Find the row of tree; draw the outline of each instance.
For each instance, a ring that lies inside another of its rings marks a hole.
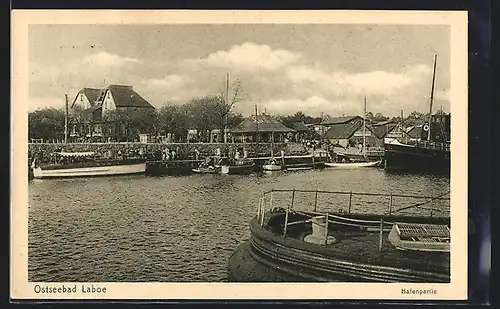
[[[98,120],[102,128],[102,136],[103,140],[132,141],[137,139],[139,133],[144,133],[156,136],[169,133],[173,135],[176,142],[188,142],[188,131],[194,129],[198,133],[190,142],[205,142],[210,141],[210,132],[214,129],[218,129],[223,133],[225,127],[231,128],[243,121],[243,116],[233,111],[234,105],[243,100],[239,82],[236,82],[230,97],[228,92],[224,94],[194,98],[182,105],[170,103],[159,109],[120,109],[108,112],[101,116],[99,111],[89,113],[77,108],[72,108],[68,116],[69,132],[74,125],[84,126],[91,129]],[[64,140],[65,113],[64,109],[47,108],[29,113],[29,138],[48,140],[54,139]],[[294,122],[303,122],[307,124],[320,123],[323,117],[312,117],[299,111],[291,115],[281,115],[276,118],[290,128]],[[428,115],[415,111],[403,120],[406,126],[421,124]],[[400,117],[388,118],[379,113],[374,115],[369,111],[366,118],[375,121],[391,120],[397,122],[401,121]],[[223,142],[223,134],[218,134],[218,142]]]

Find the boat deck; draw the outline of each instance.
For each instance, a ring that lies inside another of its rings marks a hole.
[[[431,252],[403,250],[398,249],[392,245],[388,239],[389,232],[386,225],[383,232],[382,252],[379,251],[380,231],[372,230],[365,231],[334,224],[330,223],[328,230],[328,235],[335,237],[336,241],[330,244],[315,244],[304,241],[304,237],[312,233],[312,223],[301,223],[288,226],[287,231],[287,243],[305,250],[337,259],[377,265],[402,268],[426,272],[439,273],[445,275],[450,275],[450,254],[447,252]],[[282,237],[283,230],[282,225],[284,217],[283,215],[267,216],[266,220],[269,225],[265,228],[271,231],[279,237]],[[289,218],[290,222],[296,221],[305,219],[304,217],[295,215]]]

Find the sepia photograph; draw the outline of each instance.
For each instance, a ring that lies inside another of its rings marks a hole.
[[[217,295],[243,287],[242,295],[273,295],[266,283],[286,283],[282,289],[292,288],[312,297],[446,298],[466,298],[467,240],[467,14],[462,12],[287,12],[135,12],[23,12],[13,15],[13,31],[19,31],[18,43],[13,45],[13,132],[14,181],[12,273],[17,284],[10,290],[23,298],[163,298],[185,298],[189,291],[174,294],[175,283],[201,284],[207,295]],[[388,293],[385,283],[398,284]],[[148,291],[141,283],[158,285]]]

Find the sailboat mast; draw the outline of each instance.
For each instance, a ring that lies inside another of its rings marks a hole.
[[[366,105],[367,105],[366,99],[366,95],[365,94],[364,109],[363,126],[363,156],[367,155],[366,154],[366,121],[367,109]]]
[[[429,123],[429,127],[427,139],[430,140],[431,136],[431,123],[432,115],[433,103],[434,91],[435,81],[436,69],[437,57],[437,53],[434,58],[433,76],[432,83],[430,99],[429,119],[428,121]]]
[[[255,105],[255,114],[256,130],[256,155],[258,158],[259,153],[258,144],[258,118],[257,105]]]

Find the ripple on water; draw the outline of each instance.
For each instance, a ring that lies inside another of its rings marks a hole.
[[[28,272],[30,281],[83,281],[90,282],[105,281],[152,282],[225,281],[227,261],[237,245],[249,237],[248,223],[255,216],[258,200],[262,193],[271,189],[301,189],[339,191],[396,193],[436,195],[449,190],[449,178],[420,175],[388,174],[378,169],[342,170],[326,170],[255,174],[248,176],[226,175],[192,175],[180,177],[151,177],[141,176],[39,181],[29,183],[29,255]],[[352,199],[352,210],[360,212],[385,211],[388,206],[388,200],[374,199],[360,201]],[[335,210],[347,210],[348,197],[327,198],[321,195],[318,199],[318,207]],[[312,207],[315,195],[297,194],[293,207]],[[290,196],[276,197],[275,202],[281,205],[290,205]],[[404,205],[405,201],[395,199],[395,203]]]

